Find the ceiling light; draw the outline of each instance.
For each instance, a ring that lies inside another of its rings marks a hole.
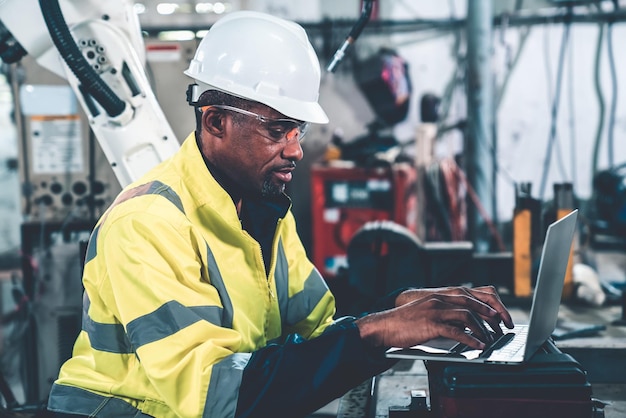
[[[140,3],[135,3],[133,6],[133,8],[136,14],[141,14],[145,13],[146,9],[146,7],[144,4]]]
[[[156,8],[158,13],[163,15],[167,15],[172,14],[178,9],[179,5],[175,3],[159,3]]]
[[[195,7],[195,11],[199,14],[210,13],[213,11],[213,3],[197,3]]]
[[[217,14],[223,14],[226,8],[223,2],[216,2],[213,7],[213,12]]]
[[[177,41],[190,40],[195,39],[196,34],[192,31],[184,30],[179,31],[167,31],[159,32],[158,36],[159,40],[166,41]]]

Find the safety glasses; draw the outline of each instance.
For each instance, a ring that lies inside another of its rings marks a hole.
[[[212,107],[217,109],[235,112],[246,116],[255,118],[259,123],[259,133],[263,136],[276,143],[287,142],[295,137],[301,143],[308,129],[309,123],[303,122],[292,119],[273,119],[242,109],[226,105],[209,105],[201,107],[204,112],[207,108]]]

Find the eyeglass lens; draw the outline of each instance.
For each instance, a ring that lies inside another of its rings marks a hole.
[[[298,123],[294,121],[284,120],[276,120],[274,121],[269,121],[265,122],[265,128],[268,134],[269,138],[275,141],[280,141],[284,139],[290,140],[296,137],[300,142],[306,132],[306,123]]]

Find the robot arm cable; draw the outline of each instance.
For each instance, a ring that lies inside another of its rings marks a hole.
[[[86,91],[101,105],[109,116],[115,117],[121,114],[126,107],[126,103],[117,96],[113,91],[98,75],[83,56],[71,34],[63,16],[58,0],[39,0],[40,7],[50,34],[51,38],[64,61],[81,83],[86,87]]]

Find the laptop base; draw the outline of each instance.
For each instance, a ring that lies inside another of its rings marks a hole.
[[[549,340],[530,361],[515,367],[492,364],[450,363],[439,361],[425,361],[428,374],[431,410],[433,416],[444,418],[544,418],[564,417],[573,418],[589,418],[593,416],[592,389],[585,372],[574,358],[560,351]]]

